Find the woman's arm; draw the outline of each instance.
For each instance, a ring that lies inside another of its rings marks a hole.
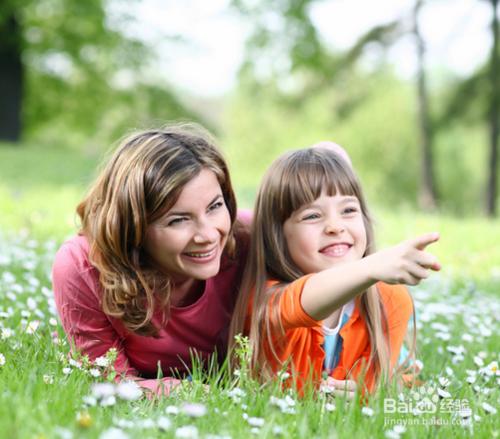
[[[302,291],[301,304],[305,312],[316,320],[321,320],[329,316],[334,311],[377,282],[381,281],[391,284],[399,284],[416,285],[423,279],[428,277],[429,269],[437,271],[441,268],[436,257],[424,251],[427,246],[440,238],[438,233],[430,233],[403,242],[393,247],[375,253],[357,261],[336,265],[329,269],[314,274],[308,278]]]
[[[70,245],[64,245],[56,256],[52,272],[53,288],[56,306],[62,325],[72,349],[87,355],[92,362],[98,357],[103,356],[112,348],[116,349],[118,354],[113,367],[117,373],[117,381],[123,378],[135,380],[142,388],[158,394],[166,394],[181,381],[168,377],[161,380],[145,380],[138,378],[139,371],[132,367],[127,356],[124,352],[122,344],[123,338],[113,326],[108,317],[102,310],[99,299],[97,280],[90,270],[82,270],[78,249],[72,249]]]
[[[90,269],[85,269],[81,267],[82,258],[78,247],[73,248],[73,245],[65,244],[57,253],[52,272],[53,289],[56,306],[62,325],[72,349],[88,356],[92,360],[107,353],[109,349],[114,348],[118,353],[115,364],[115,368],[118,374],[137,375],[137,371],[130,366],[127,358],[123,351],[121,338],[104,312],[102,311],[98,291],[98,281]]]

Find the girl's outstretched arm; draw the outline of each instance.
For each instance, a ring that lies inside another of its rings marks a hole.
[[[301,304],[305,312],[316,320],[322,320],[331,315],[334,311],[377,282],[382,281],[389,284],[400,284],[415,285],[430,275],[429,270],[439,271],[440,265],[435,256],[425,251],[426,247],[439,239],[439,233],[429,233],[405,241],[395,246],[376,252],[357,261],[336,265],[326,270],[314,274],[308,278],[304,286],[301,297]]]

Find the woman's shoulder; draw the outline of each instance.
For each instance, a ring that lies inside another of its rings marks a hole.
[[[253,211],[250,209],[238,209],[237,212],[237,221],[244,225],[248,227],[250,227],[253,217]]]
[[[230,246],[230,250],[226,250],[222,256],[221,265],[221,272],[237,269],[242,271],[245,265],[248,255],[250,243],[250,233],[251,211],[246,211],[242,216],[240,210],[238,210],[238,214],[233,229],[234,243]]]
[[[95,301],[95,297],[99,295],[99,274],[96,268],[89,262],[89,245],[87,239],[82,235],[78,235],[69,239],[63,243],[56,254],[52,268],[52,281],[53,289],[56,301],[59,305],[71,303],[73,307],[75,303],[81,304],[92,305]]]
[[[83,235],[78,234],[70,238],[64,242],[56,253],[53,266],[53,272],[57,274],[62,273],[69,276],[72,272],[79,273],[90,270],[94,268],[89,261],[89,244],[87,238]]]

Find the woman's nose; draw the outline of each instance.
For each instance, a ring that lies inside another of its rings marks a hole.
[[[196,244],[212,243],[217,241],[219,234],[218,230],[217,230],[216,226],[209,221],[205,221],[198,226],[195,232],[193,239]]]

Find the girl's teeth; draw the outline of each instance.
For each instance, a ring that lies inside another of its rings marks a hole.
[[[346,253],[347,249],[348,251],[348,246],[346,245],[335,245],[337,246],[333,246],[327,249],[327,253],[329,253],[335,256],[341,256]]]

